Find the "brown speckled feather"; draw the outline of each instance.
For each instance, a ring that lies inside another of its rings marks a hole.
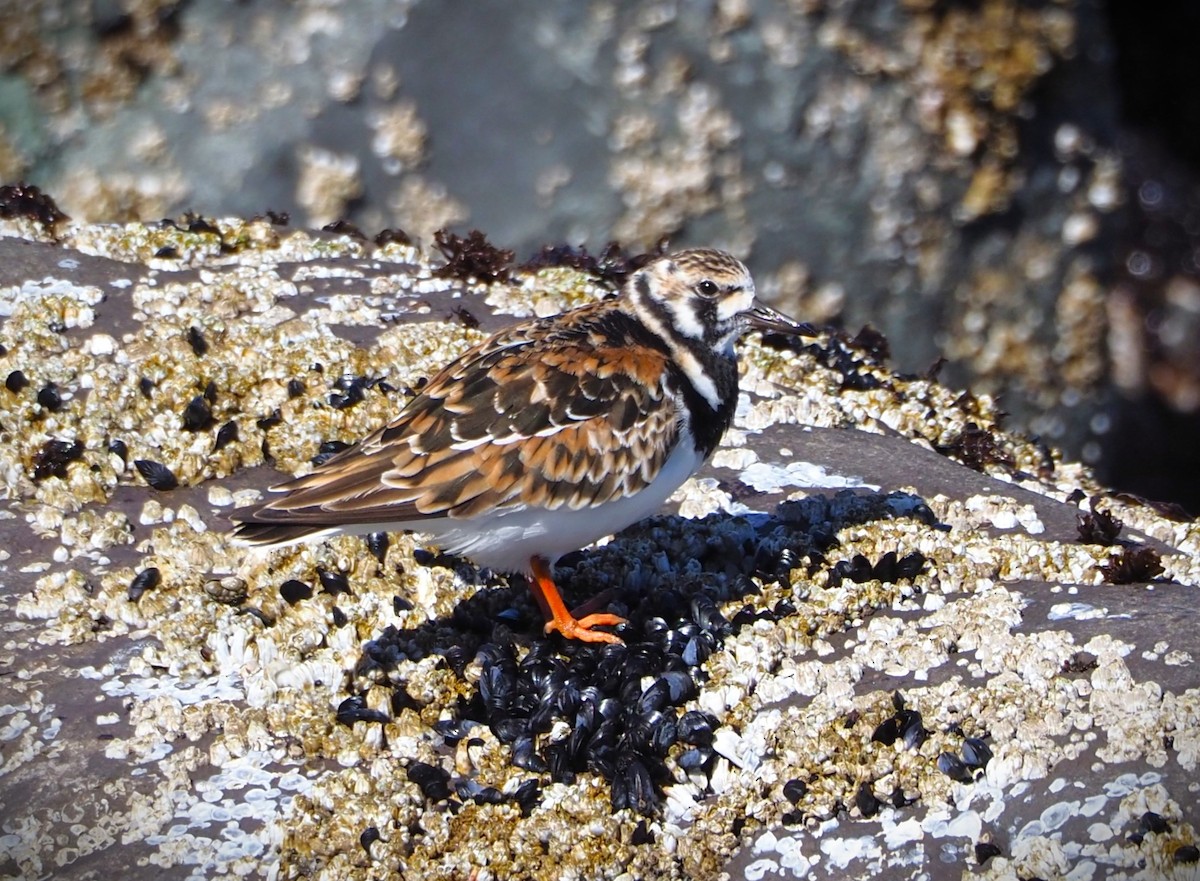
[[[522,323],[467,351],[435,376],[396,419],[305,476],[276,487],[287,494],[255,511],[255,522],[301,525],[405,522],[444,517],[469,518],[487,510],[519,505],[578,509],[637,493],[655,479],[680,435],[679,399],[672,393],[666,353],[643,339],[635,322],[607,300],[573,312],[569,324],[561,316]]]

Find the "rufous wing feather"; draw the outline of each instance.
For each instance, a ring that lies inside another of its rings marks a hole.
[[[645,345],[597,346],[597,337],[586,337],[588,310],[580,310],[582,329],[571,339],[571,328],[555,334],[533,333],[536,323],[523,324],[470,350],[434,377],[393,421],[306,475],[273,488],[282,494],[255,509],[235,514],[239,539],[268,542],[285,527],[303,527],[313,532],[378,522],[419,530],[421,521],[442,517],[467,518],[504,507],[524,505],[578,509],[636,493],[654,480],[681,434],[676,399],[670,392],[665,353]]]

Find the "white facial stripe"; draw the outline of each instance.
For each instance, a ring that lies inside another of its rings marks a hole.
[[[703,340],[705,333],[704,326],[698,319],[688,300],[670,300],[665,304],[675,318],[675,327],[681,335],[692,339]]]
[[[664,340],[668,341],[672,338],[668,330],[648,306],[642,303],[642,298],[639,291],[632,299],[633,304],[642,323],[658,336]]]
[[[720,321],[724,322],[732,320],[736,315],[747,310],[754,304],[754,293],[753,288],[743,288],[738,291],[722,299],[717,308],[717,316]]]
[[[681,370],[698,392],[709,404],[715,410],[719,409],[721,400],[713,381],[696,357],[689,351],[681,347],[674,350],[674,359]]]

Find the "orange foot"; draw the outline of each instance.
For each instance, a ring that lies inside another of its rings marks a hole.
[[[617,626],[628,622],[625,618],[609,613],[594,613],[578,619],[569,614],[564,618],[554,618],[545,624],[544,633],[559,632],[566,638],[589,642],[600,642],[614,644],[623,644],[623,640],[618,635],[591,629],[597,626]]]
[[[544,629],[545,634],[557,631],[566,638],[589,642],[601,642],[621,645],[624,641],[614,634],[591,629],[600,626],[615,626],[626,623],[626,619],[610,613],[592,613],[579,618],[567,610],[556,586],[553,581],[549,562],[541,557],[532,557],[530,564],[534,578],[530,582],[532,591],[547,620]]]

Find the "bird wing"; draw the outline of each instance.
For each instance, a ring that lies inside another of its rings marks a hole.
[[[416,522],[438,518],[470,518],[492,510],[527,506],[576,509],[633,495],[654,481],[680,437],[680,413],[669,387],[667,356],[657,349],[589,329],[565,335],[530,333],[528,324],[485,341],[443,369],[393,421],[304,476],[274,488],[285,494],[238,518],[249,529],[253,523],[324,527],[371,523]]]

